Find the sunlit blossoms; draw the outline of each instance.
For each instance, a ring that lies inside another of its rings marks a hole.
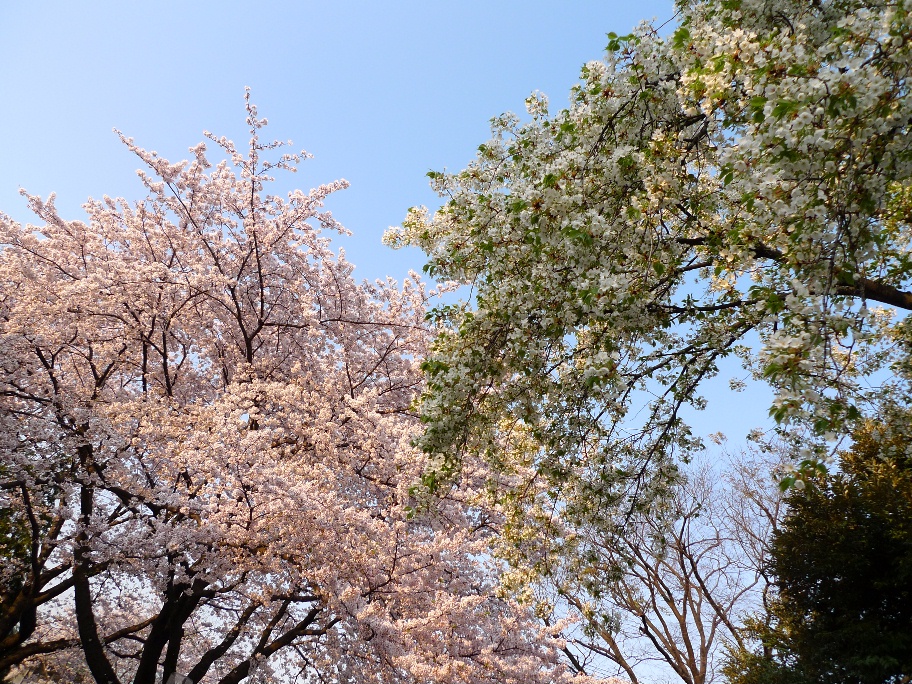
[[[834,439],[844,436],[875,396],[907,394],[909,333],[901,312],[911,309],[909,240],[912,98],[908,97],[912,32],[909,3],[872,1],[697,0],[679,3],[678,28],[665,39],[646,24],[628,37],[611,36],[606,59],[586,65],[569,108],[550,116],[540,95],[529,99],[530,124],[509,115],[494,120],[493,136],[469,167],[457,174],[432,174],[434,186],[449,202],[433,215],[415,209],[389,241],[420,246],[429,254],[428,272],[472,285],[472,304],[437,309],[446,328],[425,365],[430,384],[421,404],[428,426],[420,445],[444,462],[436,477],[454,474],[463,455],[500,452],[514,425],[533,432],[540,452],[536,468],[559,487],[585,487],[590,513],[624,500],[632,507],[647,502],[674,476],[674,454],[686,454],[699,444],[681,418],[685,407],[702,408],[701,387],[726,356],[739,355],[755,376],[770,382],[778,393],[770,413],[785,431],[804,430],[809,448],[804,468],[827,459]]]
[[[422,383],[418,366],[431,334],[425,320],[426,292],[416,280],[357,284],[344,257],[333,253],[321,230],[340,228],[322,206],[327,195],[347,185],[343,180],[283,198],[265,192],[272,172],[293,168],[301,155],[276,155],[258,136],[264,122],[248,104],[251,143],[245,155],[224,138],[209,137],[228,160],[211,166],[203,143],[193,148],[193,160],[173,164],[124,140],[145,165],[146,200],[133,204],[119,198],[88,201],[86,222],[64,220],[51,199],[28,198],[42,226],[22,226],[4,217],[0,223],[0,415],[3,430],[0,478],[4,566],[0,578],[0,676],[20,667],[37,680],[149,683],[179,675],[195,682],[285,681],[382,682],[525,682],[562,680],[552,641],[521,608],[496,596],[496,574],[484,549],[501,516],[482,496],[488,473],[478,461],[466,468],[463,482],[430,506],[409,494],[425,468],[425,457],[410,444],[420,424],[409,408]]]

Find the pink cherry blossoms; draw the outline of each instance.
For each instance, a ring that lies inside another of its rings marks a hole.
[[[148,169],[140,173],[149,195],[134,205],[122,199],[89,200],[86,222],[63,220],[50,199],[27,198],[43,226],[23,226],[0,216],[0,449],[0,499],[4,557],[13,561],[0,572],[0,674],[25,670],[36,679],[142,684],[183,680],[229,684],[244,681],[421,682],[552,682],[565,677],[552,640],[520,606],[498,596],[496,567],[485,550],[501,514],[483,495],[489,474],[479,461],[465,468],[459,485],[427,506],[409,493],[425,469],[424,456],[410,445],[420,425],[410,408],[421,387],[419,364],[432,333],[425,321],[426,289],[415,279],[359,284],[321,230],[342,230],[323,206],[327,195],[348,185],[343,180],[283,198],[265,193],[273,171],[293,168],[303,155],[266,156],[282,144],[260,142],[263,121],[248,100],[249,150],[244,156],[227,139],[206,135],[229,159],[212,166],[204,143],[192,148],[194,159],[173,164],[123,139]]]

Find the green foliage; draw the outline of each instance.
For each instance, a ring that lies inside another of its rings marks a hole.
[[[881,422],[867,421],[855,432],[853,448],[842,455],[842,473],[821,477],[790,497],[790,511],[774,540],[771,570],[777,578],[779,594],[762,623],[757,619],[750,625],[761,648],[731,652],[726,672],[732,684],[776,683],[867,684],[907,681],[912,672],[912,465],[909,411],[890,407]]]
[[[31,537],[27,519],[20,507],[13,506],[10,501],[10,505],[0,505],[0,559],[5,571],[0,577],[0,597],[5,597],[9,591],[18,591],[22,583],[22,574],[27,568],[30,555]],[[4,471],[0,469],[0,477]]]
[[[23,499],[23,488],[19,482],[11,476],[11,468],[0,463],[0,482],[6,486],[0,491],[0,581],[0,601],[5,601],[28,581],[33,560],[33,534],[37,534],[37,538],[41,539],[47,532],[52,523],[52,511],[58,491],[56,487],[46,486],[44,491],[37,498],[34,492],[27,494],[28,499]]]
[[[802,677],[800,673],[788,667],[752,651],[745,650],[736,652],[731,660],[723,669],[723,674],[731,684],[812,684],[812,681]]]

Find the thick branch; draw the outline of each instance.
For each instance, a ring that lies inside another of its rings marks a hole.
[[[266,658],[289,645],[300,636],[308,634],[324,633],[340,620],[336,617],[328,623],[325,628],[318,630],[308,630],[309,627],[315,620],[323,608],[317,607],[310,610],[302,620],[284,634],[262,648],[257,648],[251,657],[239,664],[221,679],[218,684],[238,684],[248,676],[254,657],[259,656]]]
[[[228,651],[234,643],[240,634],[242,629],[253,615],[257,606],[254,604],[249,606],[242,614],[231,630],[228,631],[220,643],[206,652],[200,660],[192,669],[187,676],[194,682],[200,682],[208,672],[212,665]]]
[[[91,487],[82,486],[80,496],[80,523],[83,527],[76,538],[77,545],[74,554],[74,565],[73,569],[75,608],[80,641],[87,664],[97,684],[120,684],[112,666],[105,653],[98,631],[93,610],[91,590],[89,581],[87,535],[86,529],[90,523],[93,505],[93,491]],[[90,451],[92,447],[81,447],[79,452]]]
[[[0,675],[9,669],[22,663],[30,657],[47,653],[51,653],[79,645],[79,640],[74,638],[72,639],[60,639],[44,642],[33,642],[19,647],[7,653],[0,658]]]
[[[852,275],[852,285],[839,285],[834,288],[836,294],[844,296],[857,297],[878,302],[901,309],[912,311],[912,293],[901,290],[878,280]],[[761,242],[750,247],[756,257],[780,263],[786,261],[783,253],[778,250],[765,246]],[[709,243],[708,238],[685,238],[681,237],[676,239],[678,243],[691,246],[703,246]],[[833,271],[837,279],[843,272],[838,268]]]

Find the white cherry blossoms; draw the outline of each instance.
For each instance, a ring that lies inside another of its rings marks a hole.
[[[808,464],[825,461],[835,439],[848,433],[857,419],[882,401],[908,397],[909,331],[902,314],[912,308],[912,268],[909,246],[912,99],[907,89],[912,65],[910,4],[864,0],[836,4],[762,0],[695,0],[679,3],[681,23],[667,39],[645,24],[629,36],[611,36],[606,60],[585,65],[569,109],[545,116],[539,98],[530,98],[531,123],[521,124],[511,115],[494,120],[493,137],[470,166],[457,174],[432,174],[433,184],[448,202],[432,216],[415,210],[389,240],[421,247],[429,254],[428,273],[472,285],[473,306],[452,306],[439,315],[445,327],[424,367],[430,381],[421,403],[427,427],[420,444],[446,461],[440,477],[452,477],[465,454],[499,452],[513,425],[532,431],[542,451],[539,470],[557,482],[593,475],[593,508],[631,495],[643,502],[661,491],[662,477],[674,477],[673,460],[700,445],[682,419],[686,406],[701,407],[700,389],[726,355],[737,354],[778,393],[770,412],[783,430],[816,444]]]

